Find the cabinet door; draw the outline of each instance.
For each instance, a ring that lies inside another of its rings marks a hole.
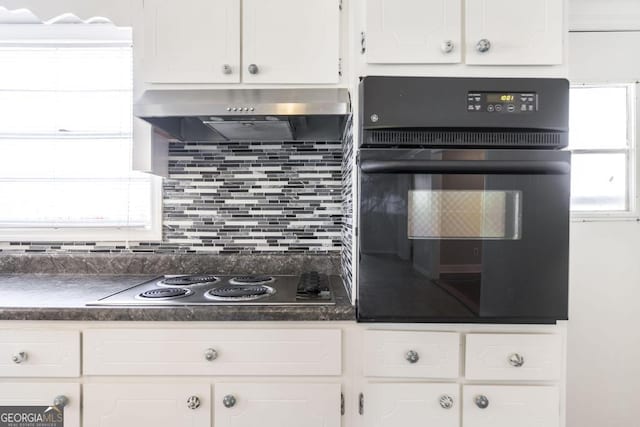
[[[42,411],[43,415],[57,397],[62,397],[66,398],[66,404],[63,409],[63,413],[64,427],[80,427],[80,385],[71,383],[10,383],[0,382],[0,406],[39,406],[38,411]],[[0,425],[13,425],[10,423],[6,423],[0,420]],[[16,427],[22,423],[15,423]],[[53,411],[47,411],[50,415]]]
[[[564,0],[466,0],[466,63],[471,64],[498,65],[546,65],[561,64],[563,60],[564,18]],[[485,51],[481,53],[479,43],[487,40],[491,45],[484,44]]]
[[[395,383],[367,384],[364,395],[364,427],[430,426],[447,427],[457,427],[460,423],[460,409],[459,388],[458,384]]]
[[[340,21],[339,0],[243,0],[243,82],[248,83],[337,83],[339,79],[339,45]]]
[[[88,384],[84,385],[83,410],[83,427],[137,427],[142,426],[165,427],[185,426],[194,427],[210,427],[211,417],[210,384],[124,384]]]
[[[464,427],[560,427],[560,399],[558,387],[552,386],[491,386],[476,385],[472,386],[464,386],[463,423]]]
[[[461,0],[368,0],[366,4],[366,26],[365,33],[367,62],[372,63],[457,63],[461,61]]]
[[[214,426],[219,427],[253,427],[257,426],[266,427],[340,427],[340,411],[341,401],[339,384],[279,384],[223,383],[215,385],[215,419]]]
[[[155,83],[230,83],[240,82],[240,0],[185,0],[177,1],[155,0],[144,0],[144,81]]]

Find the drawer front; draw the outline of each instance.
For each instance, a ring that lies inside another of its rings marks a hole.
[[[546,334],[468,334],[466,338],[466,361],[465,378],[473,380],[554,380],[559,379],[562,365],[562,344],[560,335]]]
[[[0,377],[78,377],[80,373],[80,334],[76,331],[12,330],[0,330]]]
[[[290,384],[220,383],[215,385],[214,423],[215,427],[253,427],[257,426],[276,427],[302,426],[307,427],[340,427],[341,419],[341,407],[340,384]]]
[[[554,386],[463,386],[463,426],[470,427],[559,427],[560,423],[560,398],[559,389]]]
[[[440,332],[379,331],[366,331],[364,337],[364,376],[375,377],[442,378],[457,378],[459,374],[459,361],[460,337],[458,333]]]
[[[151,330],[90,330],[85,332],[83,341],[84,357],[84,374],[89,375],[280,375],[341,375],[341,331],[337,329],[317,330],[287,329],[165,330]]]
[[[138,427],[142,426],[165,427],[187,426],[192,427],[211,427],[211,388],[209,384],[155,384],[151,383],[141,384],[99,384],[94,383],[83,385],[83,427]]]
[[[377,383],[367,385],[364,394],[364,426],[370,427],[432,426],[443,427],[460,427],[460,409],[461,405],[459,388],[459,384],[417,383]]]
[[[72,383],[9,383],[2,382],[0,385],[0,407],[25,406],[39,406],[38,412],[42,411],[43,416],[54,417],[48,422],[53,423],[60,420],[55,419],[60,415],[54,410],[46,410],[53,404],[57,397],[62,397],[58,402],[66,400],[63,411],[63,415],[64,427],[80,427],[80,409],[81,405],[80,394],[80,385]],[[11,425],[7,418],[3,421],[3,417],[8,417],[10,413],[6,408],[2,408],[0,412],[0,426]],[[19,421],[13,425],[22,425]]]

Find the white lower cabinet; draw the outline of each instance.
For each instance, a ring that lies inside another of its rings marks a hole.
[[[456,427],[460,425],[460,411],[459,384],[419,383],[380,383],[367,385],[364,393],[363,408],[365,427],[429,426],[448,427]]]
[[[560,427],[560,396],[558,386],[505,386],[469,385],[463,387],[463,427]]]
[[[3,382],[0,378],[0,406],[40,406],[42,410],[43,416],[57,416],[61,413],[65,427],[80,427],[80,385],[76,383],[15,383]],[[13,424],[7,420],[4,421],[0,420],[0,425],[23,425],[19,422]],[[55,409],[54,405],[59,405]]]
[[[220,383],[215,385],[214,427],[223,427],[340,427],[341,417],[341,384],[284,384],[262,383]]]
[[[143,384],[85,384],[83,396],[83,427],[139,427],[143,426],[164,427],[211,427],[211,384],[185,384],[151,383],[147,382]]]

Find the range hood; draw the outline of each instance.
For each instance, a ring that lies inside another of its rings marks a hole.
[[[234,141],[341,140],[348,117],[351,110],[348,90],[328,88],[329,89],[229,89],[147,90],[134,106],[134,115],[148,122],[171,137],[184,141],[190,140],[207,141]]]

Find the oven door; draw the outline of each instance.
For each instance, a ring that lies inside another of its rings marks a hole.
[[[570,176],[570,153],[559,151],[525,150],[365,149],[360,151],[359,254],[357,313],[359,321],[409,322],[553,323],[557,320],[567,319]]]

